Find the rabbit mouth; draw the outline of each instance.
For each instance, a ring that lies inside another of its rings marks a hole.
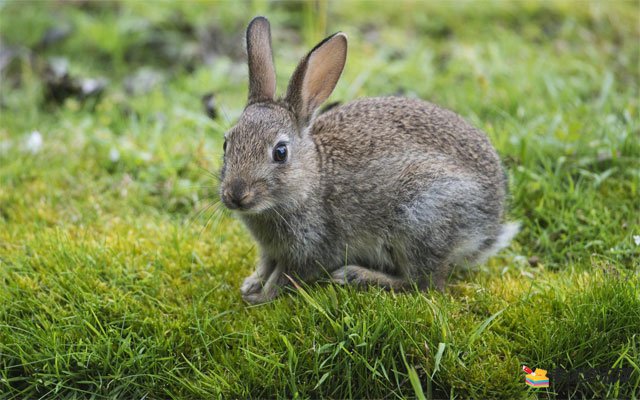
[[[229,205],[225,204],[229,209],[240,214],[248,215],[252,215],[259,214],[264,212],[272,207],[271,203],[267,201],[254,201],[250,203],[244,203],[240,205]]]
[[[238,192],[230,190],[224,190],[221,194],[221,199],[224,205],[230,210],[242,213],[252,214],[261,212],[271,207],[269,200],[264,200],[262,195],[256,190],[249,190]]]
[[[239,194],[236,194],[232,192],[224,191],[221,197],[222,201],[228,209],[236,211],[248,211],[252,209],[256,204],[255,195],[251,192],[247,192]]]

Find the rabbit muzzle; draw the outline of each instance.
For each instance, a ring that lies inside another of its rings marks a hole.
[[[265,188],[260,183],[248,184],[244,179],[236,179],[231,181],[223,187],[220,193],[221,200],[225,206],[231,210],[238,211],[257,211],[265,207],[260,207]]]

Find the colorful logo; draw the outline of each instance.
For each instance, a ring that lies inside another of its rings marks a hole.
[[[526,373],[525,381],[527,385],[538,388],[543,387],[549,387],[549,378],[546,376],[548,371],[536,368],[534,372],[524,364],[521,369]]]

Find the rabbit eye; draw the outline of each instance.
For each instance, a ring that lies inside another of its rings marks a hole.
[[[274,149],[273,150],[273,160],[276,162],[280,163],[284,163],[287,159],[288,152],[287,145],[284,143],[278,143]]]
[[[227,145],[227,141],[225,138],[223,145],[223,152],[226,153]]]

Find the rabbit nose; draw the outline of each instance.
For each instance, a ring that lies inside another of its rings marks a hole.
[[[227,206],[232,209],[241,209],[245,207],[252,200],[253,196],[251,191],[247,190],[247,184],[242,180],[235,180],[231,182],[228,188],[224,190],[223,195],[227,201]]]

